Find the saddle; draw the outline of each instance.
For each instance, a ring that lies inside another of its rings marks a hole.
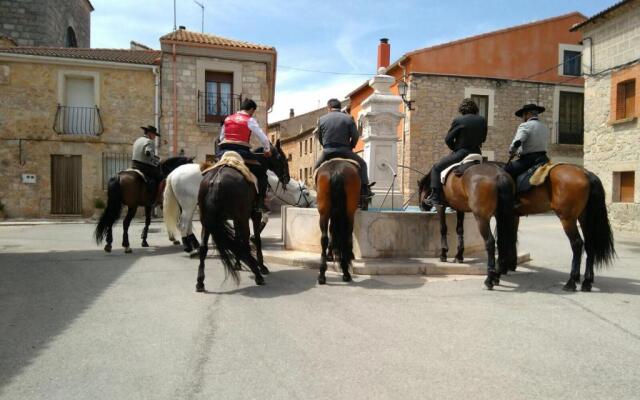
[[[246,181],[252,184],[257,192],[259,191],[258,188],[257,178],[255,176],[249,169],[246,165],[244,159],[240,155],[240,154],[234,151],[226,151],[219,161],[213,165],[211,165],[202,170],[200,174],[204,175],[210,171],[224,166],[232,168],[236,170],[242,174]]]
[[[565,163],[554,163],[546,157],[543,157],[534,165],[516,178],[516,189],[518,194],[526,192],[537,186],[544,184],[549,174],[554,167]]]
[[[313,174],[313,180],[315,183],[317,175],[317,171],[321,169],[322,167],[331,163],[340,161],[345,162],[351,163],[353,165],[359,170],[360,170],[360,164],[357,162],[353,160],[344,158],[336,157],[337,158],[332,158],[320,164],[316,169]]]
[[[133,168],[129,168],[119,172],[118,174],[125,173],[136,173],[143,179],[145,183],[149,182],[143,172],[137,169]]]
[[[470,154],[464,158],[461,162],[453,164],[442,171],[440,176],[442,184],[445,184],[448,174],[453,171],[456,176],[462,176],[466,169],[473,165],[482,163],[483,159],[482,155],[474,153],[475,154]]]

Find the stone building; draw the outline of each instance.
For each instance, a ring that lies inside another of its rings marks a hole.
[[[189,31],[183,27],[160,38],[162,54],[162,118],[161,129],[166,135],[169,145],[167,151],[174,155],[183,154],[194,156],[199,160],[211,159],[215,152],[214,144],[219,135],[220,126],[225,116],[237,111],[243,98],[251,98],[259,105],[255,117],[265,132],[267,125],[267,112],[273,105],[274,97],[276,62],[276,48]]]
[[[89,0],[1,0],[0,5],[0,37],[4,36],[11,39],[19,46],[74,47],[86,48],[90,47],[90,15],[94,9]]]
[[[640,41],[640,0],[627,0],[619,2],[573,28],[573,30],[582,34],[584,47],[583,70],[585,78],[585,123],[584,166],[599,176],[605,188],[611,222],[616,229],[640,234],[640,189],[637,183],[640,172],[640,126],[638,120],[640,113]]]
[[[276,140],[280,140],[282,148],[288,158],[291,177],[300,181],[305,182],[307,186],[313,187],[312,177],[313,173],[313,167],[321,149],[321,147],[313,132],[317,124],[319,117],[327,113],[326,107],[325,107],[297,116],[293,115],[293,108],[288,119],[269,124],[268,131],[268,135],[271,141],[275,143]]]
[[[141,134],[140,126],[157,123],[159,115],[155,86],[159,81],[159,51],[148,51],[60,48],[28,48],[16,47],[0,49],[0,199],[9,217],[38,217],[52,215],[91,215],[94,211],[94,198],[104,198],[106,183],[116,172],[129,167],[132,142]]]
[[[399,108],[405,115],[396,128],[398,140],[397,155],[399,167],[398,180],[406,202],[412,196],[415,204],[417,182],[436,160],[450,152],[443,141],[463,97],[470,97],[478,103],[481,114],[487,119],[489,130],[483,152],[489,159],[506,161],[509,144],[520,121],[513,113],[525,103],[534,102],[546,107],[547,111],[542,114],[542,119],[550,128],[551,155],[554,160],[582,164],[583,116],[583,82],[580,71],[581,37],[569,29],[574,25],[587,19],[577,12],[505,29],[409,52],[390,65],[388,39],[383,39],[379,45],[378,67],[384,67],[387,73],[397,80],[391,91],[398,95],[399,83],[404,82],[407,87],[405,99],[412,102]],[[367,82],[348,94],[351,104],[351,113],[357,121],[364,100],[373,92]],[[362,141],[356,149],[361,151],[365,148]]]

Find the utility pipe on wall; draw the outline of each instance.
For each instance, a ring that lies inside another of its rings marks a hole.
[[[172,66],[173,88],[173,116],[172,149],[172,155],[177,157],[178,141],[178,126],[177,103],[177,93],[176,54],[176,47],[175,42],[172,46]]]

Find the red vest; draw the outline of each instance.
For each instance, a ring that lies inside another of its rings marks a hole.
[[[248,126],[248,122],[251,117],[250,115],[243,113],[236,113],[226,117],[224,124],[224,141],[249,143],[251,132]]]

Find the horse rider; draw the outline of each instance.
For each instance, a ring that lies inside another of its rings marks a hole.
[[[548,161],[547,154],[549,131],[547,127],[539,120],[539,114],[545,111],[545,108],[534,104],[527,104],[515,112],[515,115],[522,118],[523,122],[519,126],[509,149],[510,159],[519,154],[519,158],[506,164],[505,169],[515,180],[519,175],[525,172],[534,165],[544,161]]]
[[[453,151],[435,163],[431,171],[430,180],[431,193],[423,202],[427,208],[438,205],[444,205],[444,198],[441,180],[441,172],[453,164],[461,161],[470,154],[481,154],[481,146],[485,142],[487,134],[487,123],[484,117],[479,115],[479,109],[476,103],[469,98],[464,98],[458,108],[458,112],[462,115],[455,117],[445,138],[446,145]]]
[[[161,136],[157,131],[156,127],[149,125],[145,127],[141,127],[143,130],[143,136],[138,138],[133,144],[132,157],[132,168],[139,170],[143,173],[147,181],[147,189],[150,194],[154,194],[157,189],[158,185],[162,179],[162,173],[159,164],[160,158],[156,155],[155,138]]]
[[[263,164],[264,161],[260,155],[251,152],[250,138],[253,133],[259,139],[264,152],[264,157],[271,157],[271,144],[268,138],[259,125],[257,121],[253,116],[257,108],[257,104],[252,99],[244,99],[241,104],[240,111],[226,117],[220,131],[220,143],[217,148],[217,156],[219,160],[226,151],[234,151],[238,153],[246,160],[257,161],[258,165],[251,163],[247,163],[247,166],[256,177],[258,181],[258,187],[259,191],[257,199],[256,209],[261,212],[268,211],[264,203],[268,184],[268,180],[266,172],[267,168]]]
[[[339,100],[332,98],[327,102],[328,113],[320,118],[316,130],[318,140],[324,149],[315,163],[314,170],[318,168],[323,162],[337,157],[344,158],[356,161],[359,165],[361,184],[361,207],[366,210],[369,199],[373,196],[370,188],[376,183],[369,184],[367,166],[366,162],[353,151],[359,139],[359,133],[353,118],[349,115],[341,111],[341,104]]]

